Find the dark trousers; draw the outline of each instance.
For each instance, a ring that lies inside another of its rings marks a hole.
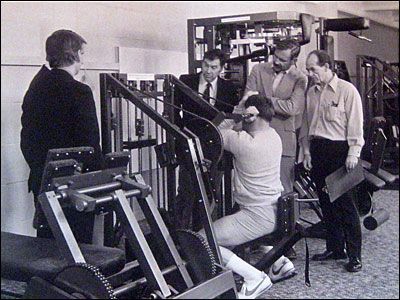
[[[325,178],[334,171],[345,165],[345,163],[349,147],[346,141],[333,141],[325,139],[312,139],[310,147],[312,168],[311,171],[311,176],[316,185],[323,216],[323,221],[327,231],[327,235],[326,246],[328,251],[341,252],[346,248],[349,257],[356,257],[361,259],[361,250],[362,238],[359,214],[355,202],[355,198],[354,189],[344,194],[331,204],[328,194],[322,190],[325,185]]]

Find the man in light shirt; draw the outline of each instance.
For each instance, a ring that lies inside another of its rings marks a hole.
[[[352,191],[345,193],[331,204],[328,194],[324,190],[326,176],[345,165],[348,172],[352,171],[357,165],[364,142],[363,135],[363,114],[361,98],[357,90],[352,84],[337,77],[332,70],[332,60],[326,52],[316,49],[309,54],[306,63],[307,70],[315,83],[308,89],[307,96],[306,109],[300,134],[300,138],[304,153],[303,167],[311,171],[311,178],[315,181],[323,215],[323,220],[327,230],[326,252],[312,256],[314,260],[321,261],[332,259],[345,259],[348,255],[349,261],[345,267],[347,271],[352,272],[360,271],[362,267],[361,260],[361,247],[362,239],[360,222]]]
[[[225,247],[231,248],[273,232],[277,225],[277,202],[283,189],[280,179],[280,168],[282,149],[282,143],[278,134],[269,124],[273,116],[274,111],[271,100],[261,96],[249,93],[246,94],[234,112],[247,115],[243,121],[242,130],[237,132],[233,130],[234,120],[224,120],[219,127],[223,140],[224,149],[231,152],[234,156],[234,166],[235,174],[233,184],[234,189],[233,200],[240,205],[240,210],[233,214],[220,218],[214,222],[214,230],[217,242],[221,249],[221,255],[226,266],[245,278],[244,282],[238,298],[249,299],[254,299],[271,287],[272,283],[292,277],[295,273],[295,268],[290,260],[284,256],[280,257],[271,267],[267,275],[251,266]],[[201,229],[200,233],[205,237],[205,232]]]

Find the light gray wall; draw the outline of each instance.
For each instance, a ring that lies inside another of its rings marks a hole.
[[[375,57],[385,61],[394,62],[399,62],[399,30],[394,28],[382,25],[372,21],[370,21],[370,28],[362,32],[362,35],[372,40],[372,43],[358,39],[350,35],[346,32],[342,32],[338,33],[337,38],[334,42],[338,44],[337,59],[345,61],[353,83],[356,84],[356,55],[367,55]],[[353,17],[347,13],[339,12],[338,17],[340,18]],[[354,32],[359,33],[359,30]]]

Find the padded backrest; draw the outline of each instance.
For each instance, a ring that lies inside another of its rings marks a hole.
[[[298,199],[298,195],[295,191],[281,196],[278,200],[278,217],[277,215],[278,226],[277,230],[279,235],[283,236],[288,235],[294,232],[296,224],[298,218],[297,211],[295,207],[296,201]]]

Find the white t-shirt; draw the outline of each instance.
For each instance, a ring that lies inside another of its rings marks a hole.
[[[233,120],[224,120],[219,127],[223,138],[224,149],[231,152],[234,156],[234,168],[235,172],[233,185],[234,189],[233,196],[235,201],[240,204],[246,206],[255,206],[276,204],[278,199],[281,195],[283,188],[280,179],[280,165],[282,153],[282,143],[280,138],[276,131],[270,127],[268,129],[252,133],[254,137],[244,131],[237,132],[231,129],[233,124]]]

